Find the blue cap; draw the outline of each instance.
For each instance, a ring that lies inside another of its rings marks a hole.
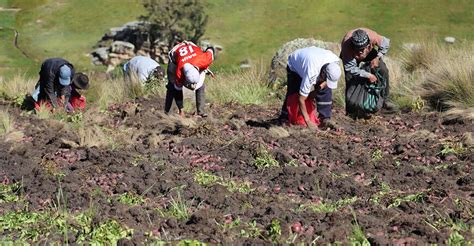
[[[62,86],[67,86],[71,84],[71,80],[72,74],[71,68],[67,65],[64,65],[60,67],[59,76],[59,81]]]

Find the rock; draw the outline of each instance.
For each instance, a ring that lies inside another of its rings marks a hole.
[[[456,39],[454,37],[448,36],[444,38],[444,41],[447,43],[451,44],[455,43]]]
[[[331,50],[337,54],[339,54],[340,48],[338,44],[336,43],[327,42],[310,38],[306,39],[302,38],[299,38],[286,43],[275,53],[272,59],[270,75],[269,79],[272,84],[286,80],[286,69],[288,57],[292,52],[298,49],[313,46]]]

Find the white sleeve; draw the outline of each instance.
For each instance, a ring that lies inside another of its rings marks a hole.
[[[305,76],[302,80],[299,93],[302,97],[303,96],[307,97],[311,91],[312,86],[312,82],[311,78],[308,77],[310,76]]]

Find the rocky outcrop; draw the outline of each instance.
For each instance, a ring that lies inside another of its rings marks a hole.
[[[282,85],[286,84],[286,68],[289,55],[294,51],[298,49],[313,46],[331,50],[338,55],[340,51],[340,46],[336,43],[327,42],[310,38],[306,39],[302,38],[299,38],[286,43],[276,52],[276,53],[272,59],[270,75],[269,82],[274,85]]]
[[[171,45],[171,41],[157,40],[153,42],[146,28],[146,22],[135,21],[134,22],[130,22],[120,27],[111,28],[97,43],[94,50],[91,53],[93,65],[103,65],[107,66],[107,72],[111,72],[115,67],[123,63],[137,55],[149,56],[161,64],[168,64],[168,54]],[[203,47],[213,46],[209,41],[203,41],[199,45]],[[217,45],[213,45],[218,51],[222,51],[222,47]]]
[[[106,71],[111,72],[117,65],[121,64],[137,55],[145,55],[151,57],[161,64],[168,64],[169,43],[158,40],[152,43],[149,34],[146,30],[145,26],[146,22],[134,21],[135,22],[130,22],[120,27],[111,28],[97,43],[94,50],[91,52],[93,65],[104,65],[108,67]]]

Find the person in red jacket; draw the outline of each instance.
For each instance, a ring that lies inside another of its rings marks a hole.
[[[174,46],[169,53],[170,63],[169,61],[167,72],[168,80],[166,97],[165,102],[165,113],[169,113],[174,99],[178,108],[178,113],[182,116],[184,115],[183,108],[183,86],[191,90],[196,92],[196,99],[197,115],[204,117],[208,116],[205,111],[205,84],[204,86],[205,74],[215,58],[215,51],[213,47],[209,47],[203,52],[200,47],[189,41],[184,41]]]

